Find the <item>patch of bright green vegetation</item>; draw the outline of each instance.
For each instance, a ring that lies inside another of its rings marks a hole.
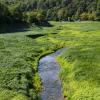
[[[59,48],[65,47],[67,48],[57,59],[59,62],[61,66],[61,70],[60,77],[62,82],[62,86],[65,99],[68,100],[99,100],[100,98],[100,92],[99,94],[100,88],[100,73],[99,75],[100,67],[100,61],[99,63],[100,55],[99,57],[100,51],[100,23],[98,22],[51,22],[51,24],[55,26],[51,27],[33,27],[29,29],[24,32],[18,32],[6,34],[1,34],[0,37],[0,100],[7,100],[9,97],[9,100],[38,100],[39,98],[39,92],[41,88],[41,84],[40,79],[38,75],[38,68],[37,70],[39,58],[47,54],[53,52]]]
[[[18,32],[6,34],[1,34],[0,37],[0,100],[38,100],[39,98],[39,92],[41,88],[41,84],[39,76],[37,72],[38,72],[38,68],[37,70],[39,58],[44,55],[54,51],[55,50],[62,47],[59,46],[49,41],[51,40],[45,41],[45,39],[49,37],[46,35],[41,36],[43,33],[41,28],[41,34],[39,28],[32,29],[32,27],[29,31],[23,32]],[[37,39],[38,37],[39,41]]]
[[[82,23],[72,23],[66,24],[63,26],[63,30],[58,34],[65,37],[61,40],[66,42],[64,43],[70,47],[68,48],[57,58],[60,63],[61,67],[61,71],[60,76],[62,83],[63,90],[64,96],[66,100],[100,100],[100,28],[100,23],[96,22],[86,22]]]

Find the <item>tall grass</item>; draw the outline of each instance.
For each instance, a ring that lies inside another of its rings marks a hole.
[[[39,33],[39,37],[40,35],[40,33],[37,27],[37,30],[31,30],[24,33],[25,32],[21,32],[17,33],[17,32],[9,34],[1,34],[0,37],[0,100],[8,100],[9,97],[9,100],[30,100],[30,99],[34,100],[38,100],[39,98],[39,92],[41,89],[41,83],[40,79],[38,75],[38,61],[40,57],[48,53],[52,52],[58,48],[60,48],[59,46],[49,41],[45,41],[44,37],[45,38],[48,38],[48,36],[41,37],[40,36],[40,40],[38,36],[39,42],[36,38],[36,34],[37,36]],[[28,36],[32,34],[32,38]],[[41,29],[41,34],[43,34],[42,30]]]
[[[66,100],[99,100],[100,98],[100,61],[100,31],[99,26],[100,28],[100,23],[92,22],[88,22],[84,23],[75,23],[69,24],[71,23],[64,25],[64,30],[59,33],[63,36],[65,36],[63,40],[61,41],[65,41],[66,45],[71,46],[63,52],[57,59],[59,62],[61,66],[61,71],[60,76],[62,83],[63,90],[64,96]],[[67,29],[68,27],[68,31]]]
[[[67,48],[57,59],[61,66],[61,70],[60,77],[62,82],[62,86],[65,99],[68,100],[99,100],[100,98],[100,92],[99,94],[100,88],[99,89],[100,81],[100,73],[99,75],[100,65],[99,61],[100,57],[99,55],[100,53],[100,23],[98,22],[76,22],[72,23],[62,22],[51,22],[51,24],[55,26],[51,27],[32,27],[29,29],[23,32],[17,32],[5,34],[0,34],[0,100],[12,100],[39,100],[39,93],[41,89],[41,83],[40,79],[38,75],[38,62],[41,56],[53,52],[59,48],[65,47]]]

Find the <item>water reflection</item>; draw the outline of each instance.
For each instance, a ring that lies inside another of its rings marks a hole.
[[[41,99],[44,100],[63,100],[63,98],[61,88],[61,83],[59,78],[59,74],[58,76],[60,70],[60,66],[59,65],[56,61],[56,56],[60,54],[64,49],[64,48],[57,51],[56,52],[44,57],[41,59],[40,58],[39,65],[39,74],[41,78],[43,86],[43,88],[41,92]]]

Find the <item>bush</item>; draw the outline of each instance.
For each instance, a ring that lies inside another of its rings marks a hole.
[[[30,24],[33,23],[39,23],[43,22],[45,18],[44,13],[45,12],[39,11],[31,11],[29,12],[24,12],[23,15],[23,21],[24,21]]]
[[[94,20],[96,19],[96,14],[97,13],[93,12],[89,14],[88,15],[88,19],[93,21]]]
[[[96,12],[96,19],[94,20],[99,21],[100,21],[100,12]]]
[[[80,15],[80,19],[83,20],[88,20],[88,13],[83,13]]]
[[[30,24],[31,23],[36,22],[36,18],[37,12],[29,11],[31,12],[27,12],[23,13],[23,21],[24,21]]]

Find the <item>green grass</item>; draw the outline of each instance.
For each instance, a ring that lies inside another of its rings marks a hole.
[[[30,100],[30,99],[34,100],[38,100],[39,98],[39,92],[41,89],[41,82],[37,72],[38,72],[37,68],[40,57],[49,53],[53,52],[59,48],[66,47],[67,49],[59,56],[57,58],[61,66],[60,79],[61,77],[63,93],[66,100],[99,100],[100,98],[100,73],[99,75],[100,69],[100,61],[99,63],[100,55],[100,23],[98,22],[71,22],[73,23],[67,22],[52,22],[50,23],[54,25],[54,27],[32,27],[26,31],[24,32],[17,32],[5,34],[1,34],[0,37],[0,100]],[[29,35],[33,35],[30,38]],[[40,36],[43,35],[44,33],[44,36]]]
[[[42,42],[39,42],[36,38],[34,39],[35,36],[32,38],[28,37],[28,35],[32,35],[44,34],[41,29],[41,33],[40,33],[38,28],[36,29],[33,28],[26,32],[21,32],[17,33],[1,34],[0,37],[0,100],[26,100],[30,99],[34,100],[38,100],[39,98],[38,94],[41,88],[41,84],[40,79],[37,72],[38,72],[37,68],[38,64],[38,61],[40,57],[51,52],[52,52],[57,49],[60,48],[59,46],[51,42],[49,44],[49,41],[42,40]],[[47,37],[48,36],[42,36],[43,39]],[[39,40],[39,37],[38,38]]]
[[[66,45],[71,46],[67,49],[57,58],[60,63],[61,67],[61,71],[60,76],[62,83],[64,96],[66,100],[100,100],[100,63],[100,31],[99,26],[100,28],[100,23],[93,22],[95,23],[89,22],[85,22],[87,23],[76,23],[68,24],[64,25],[64,29],[58,34],[65,36],[63,40],[64,41],[66,41]],[[68,27],[68,31],[67,29]]]

